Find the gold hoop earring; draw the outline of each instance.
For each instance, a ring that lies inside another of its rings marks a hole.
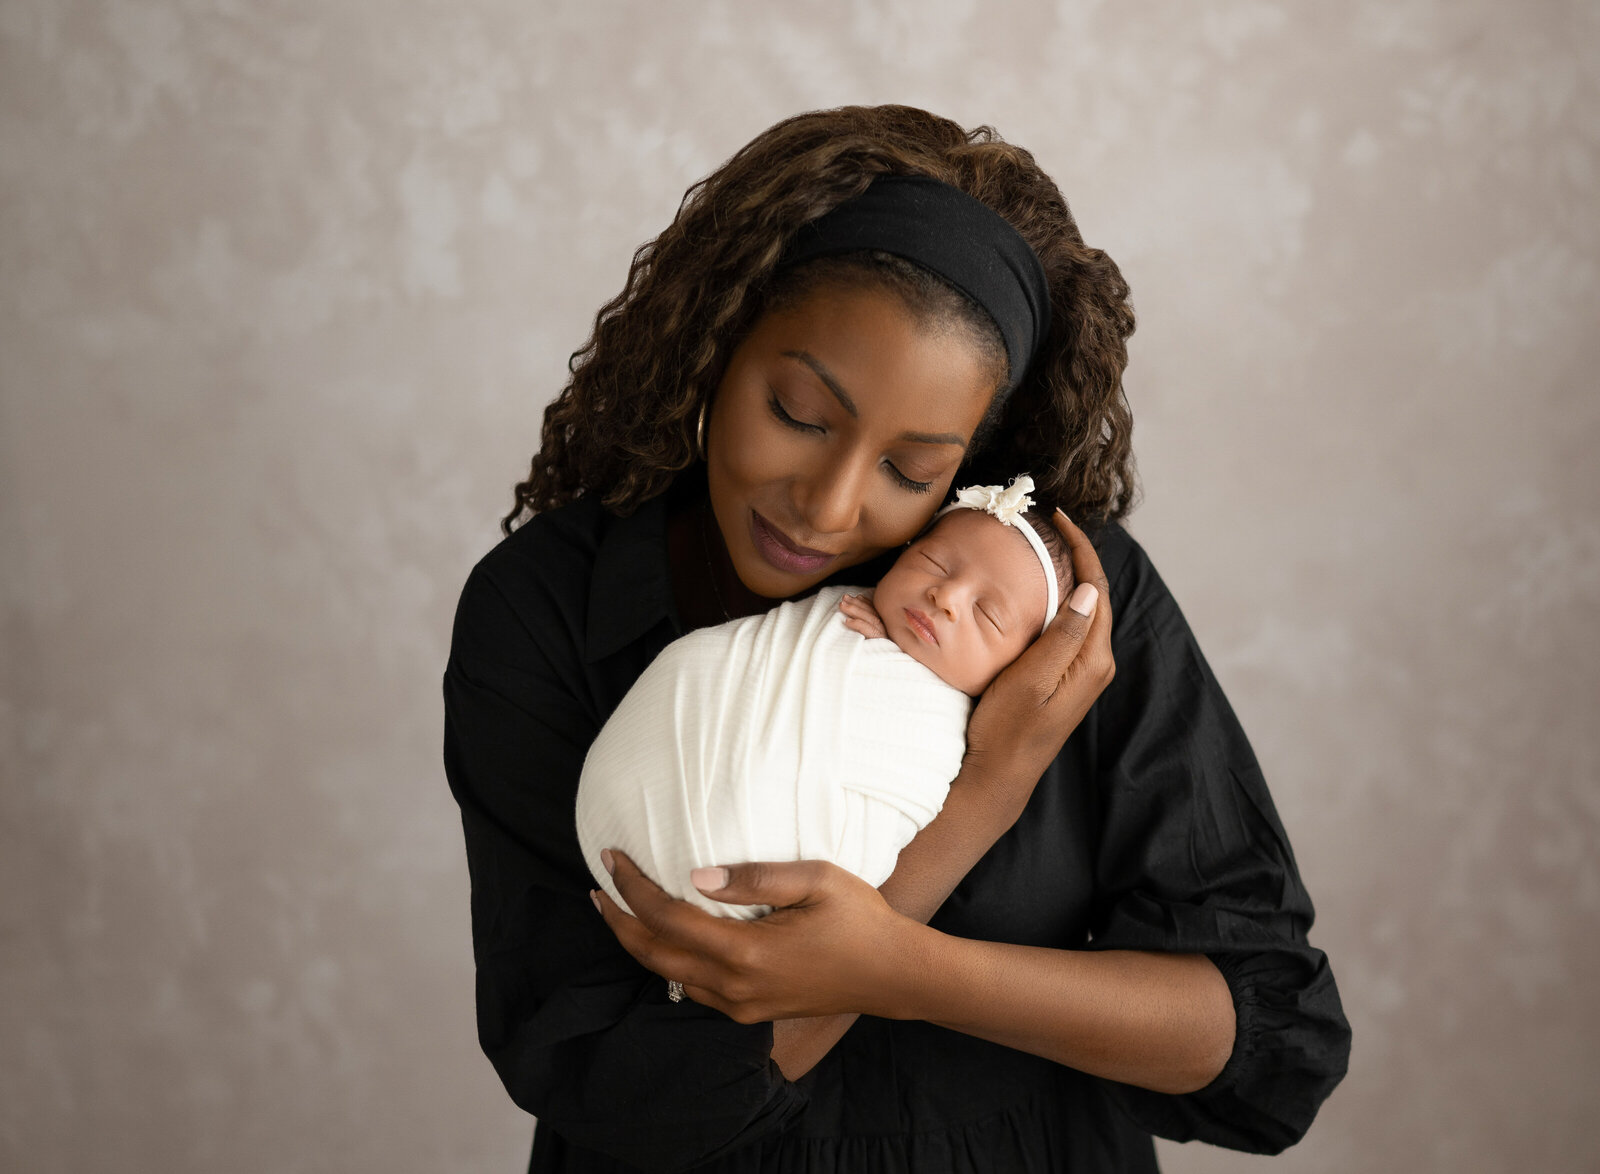
[[[696,445],[699,458],[704,460],[706,456],[705,441],[705,432],[708,402],[702,404],[699,414],[697,428]]]

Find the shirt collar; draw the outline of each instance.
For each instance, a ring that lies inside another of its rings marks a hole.
[[[672,591],[666,541],[667,497],[664,493],[640,505],[631,515],[622,518],[606,512],[606,527],[596,552],[589,594],[586,633],[586,661],[591,663],[612,655],[646,634],[665,618],[681,632]]]

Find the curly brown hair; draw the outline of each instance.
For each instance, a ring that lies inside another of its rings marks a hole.
[[[799,227],[860,194],[880,174],[919,174],[954,185],[1003,215],[1040,256],[1051,290],[1052,325],[1026,376],[968,455],[968,465],[1009,475],[1026,469],[1044,493],[1079,520],[1119,519],[1131,509],[1137,492],[1131,445],[1132,418],[1121,386],[1134,319],[1127,283],[1108,255],[1085,245],[1063,195],[1026,150],[1004,142],[988,125],[967,131],[954,122],[908,106],[845,107],[802,114],[777,123],[688,190],[670,227],[635,252],[623,290],[599,310],[591,337],[569,360],[570,380],[545,412],[540,447],[501,527],[508,535],[524,518],[596,492],[614,513],[626,514],[665,490],[696,458],[696,420],[718,385],[730,354],[784,285],[774,280],[784,251]]]

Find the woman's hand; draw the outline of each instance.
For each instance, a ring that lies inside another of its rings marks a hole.
[[[624,948],[647,969],[682,984],[687,996],[742,1023],[858,1012],[893,1017],[905,982],[915,973],[914,949],[927,928],[895,912],[873,886],[834,864],[820,861],[745,864],[694,870],[693,879],[706,895],[731,904],[767,904],[774,912],[754,922],[715,917],[689,903],[671,898],[620,852],[606,854],[616,886],[637,916],[630,916],[600,890],[594,890],[596,905]]]
[[[1014,663],[1004,669],[981,697],[968,725],[966,760],[954,786],[982,786],[1007,809],[1019,816],[1037,781],[1114,675],[1109,589],[1100,561],[1087,537],[1058,508],[1052,520],[1069,547],[1077,585],[1049,627]]]

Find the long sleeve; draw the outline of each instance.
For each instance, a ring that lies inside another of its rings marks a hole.
[[[1091,712],[1095,785],[1101,823],[1091,948],[1204,953],[1219,967],[1233,995],[1237,1023],[1234,1053],[1217,1079],[1199,1092],[1179,1097],[1110,1083],[1111,1097],[1145,1129],[1177,1141],[1196,1139],[1245,1151],[1276,1153],[1299,1140],[1346,1068],[1351,1035],[1327,959],[1306,940],[1314,912],[1256,759],[1179,609],[1143,552],[1117,528],[1108,528],[1101,545],[1113,591],[1116,679]]]
[[[480,1042],[514,1101],[574,1143],[648,1170],[680,1170],[771,1132],[804,1106],[804,1094],[786,1082],[770,1059],[771,1025],[740,1025],[711,1009],[665,1000],[665,985],[626,954],[594,910],[586,892],[593,885],[579,852],[572,811],[585,751],[631,677],[627,668],[597,669],[586,642],[590,551],[572,550],[554,538],[520,531],[475,568],[460,599],[444,685],[446,772],[462,814],[472,888],[472,918]]]

